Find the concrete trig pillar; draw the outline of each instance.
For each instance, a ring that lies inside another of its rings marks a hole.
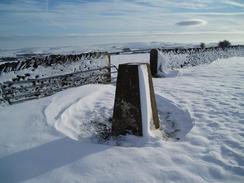
[[[159,129],[159,121],[158,114],[155,97],[152,80],[150,69],[148,64],[144,63],[129,63],[125,64],[119,64],[117,83],[115,99],[113,115],[112,124],[112,135],[115,136],[128,134],[132,134],[138,136],[146,136],[150,135],[150,129]]]

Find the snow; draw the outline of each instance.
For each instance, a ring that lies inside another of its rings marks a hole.
[[[174,77],[178,75],[179,73],[179,71],[178,70],[174,70],[170,68],[169,59],[170,61],[169,57],[167,60],[167,57],[168,55],[166,54],[167,56],[165,56],[162,52],[158,51],[158,56],[157,71],[157,75],[160,77]],[[178,56],[179,57],[182,57],[182,53],[181,55],[177,55],[177,56],[175,55],[174,54],[174,59]],[[171,54],[170,59],[172,56]],[[182,59],[180,58],[179,58],[180,60]],[[174,61],[178,60],[177,59],[175,60]]]
[[[153,135],[152,134],[151,131],[151,127],[153,123],[152,109],[151,104],[150,92],[149,85],[149,81],[148,74],[147,65],[143,64],[138,67],[139,82],[140,92],[141,114],[142,112],[142,121],[143,137],[148,138]]]
[[[243,182],[244,176],[244,124],[244,84],[244,76],[243,72],[244,64],[243,57],[218,60],[208,65],[179,69],[179,74],[174,77],[159,78],[153,79],[160,119],[161,128],[165,129],[166,138],[151,137],[146,141],[139,137],[127,136],[117,140],[111,140],[107,143],[101,142],[95,142],[90,139],[96,135],[96,129],[88,128],[86,120],[106,121],[112,114],[115,86],[111,85],[88,85],[66,90],[49,97],[9,106],[0,106],[0,172],[1,182],[29,182],[33,183],[44,182],[60,183],[65,182],[167,182]],[[137,58],[128,56],[123,60],[122,56],[113,56],[111,61],[116,63],[129,61],[136,62],[146,61],[149,55],[141,55]]]
[[[113,107],[113,101],[114,97],[115,87],[110,85],[106,86],[100,85],[89,85],[79,88],[75,88],[71,90],[67,93],[66,91],[59,93],[55,95],[54,99],[51,103],[45,110],[45,115],[49,124],[54,127],[59,131],[69,137],[75,140],[83,139],[87,138],[92,137],[97,134],[97,130],[91,122],[98,122],[103,123],[107,122],[112,113]],[[65,96],[71,96],[68,100],[64,100]]]
[[[117,68],[119,64],[121,64],[131,62],[149,63],[150,55],[148,54],[134,54],[130,55],[132,54],[125,55],[121,54],[123,55],[112,55],[111,58],[112,64],[116,66]]]

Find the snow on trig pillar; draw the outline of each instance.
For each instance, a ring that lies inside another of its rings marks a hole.
[[[148,64],[144,63],[131,63],[126,64],[119,64],[117,83],[115,101],[113,114],[112,125],[112,135],[115,136],[128,134],[132,134],[138,136],[149,136],[151,129],[158,129],[159,127],[158,111],[157,110],[155,97],[152,80],[150,69]]]

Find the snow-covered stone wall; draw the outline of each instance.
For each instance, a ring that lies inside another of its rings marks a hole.
[[[32,58],[32,60],[27,60],[22,63],[20,62],[14,65],[12,62],[12,67],[8,64],[3,64],[7,67],[2,67],[3,69],[0,75],[0,88],[1,92],[0,103],[2,102],[1,98],[10,103],[19,102],[32,99],[51,95],[59,91],[63,90],[67,88],[79,86],[87,84],[98,83],[105,83],[111,81],[111,77],[110,56],[106,53],[92,53],[90,54],[71,55],[65,56],[51,56],[43,58],[43,62],[48,60],[49,63],[44,63],[40,62],[41,58]]]
[[[85,71],[98,68],[105,67],[110,65],[109,55],[104,52],[94,52],[90,53],[83,53],[75,55],[59,55],[39,56],[28,58],[22,58],[15,62],[7,62],[0,65],[0,82],[9,81],[16,81],[41,78],[49,77],[60,75],[68,74],[81,71]]]
[[[156,64],[155,69],[157,68],[156,74],[165,73],[166,73],[168,69],[172,70],[172,69],[185,67],[194,66],[202,64],[207,64],[212,62],[215,60],[224,58],[244,56],[244,47],[242,46],[229,46],[231,47],[223,48],[225,49],[217,47],[201,48],[192,48],[184,49],[186,48],[174,49],[157,49],[157,54],[157,55],[153,57],[151,56],[150,63],[151,65]],[[154,54],[156,53],[154,49],[154,52],[151,51],[151,55]]]

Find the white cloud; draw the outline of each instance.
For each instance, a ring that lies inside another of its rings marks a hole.
[[[231,0],[227,0],[222,2],[228,5],[236,6],[237,7],[244,8],[244,3],[240,1],[241,2]]]

